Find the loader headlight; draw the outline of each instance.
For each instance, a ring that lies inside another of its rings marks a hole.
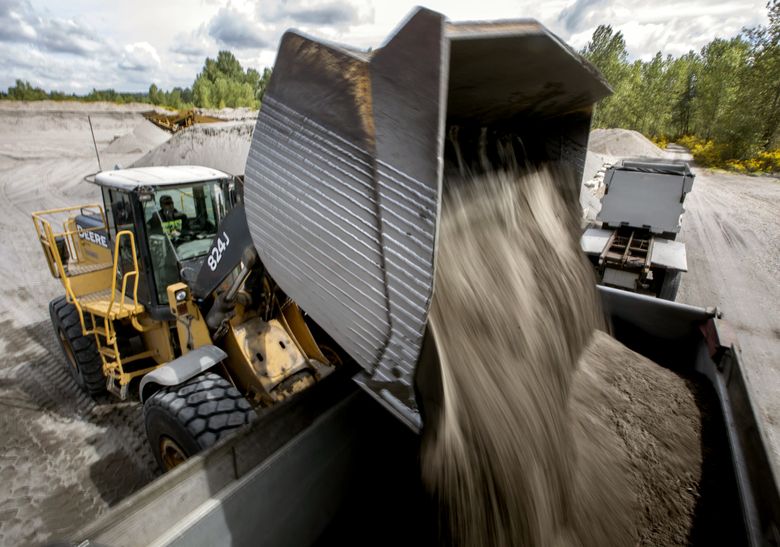
[[[175,300],[178,302],[184,302],[187,298],[187,291],[185,290],[180,290],[175,293]]]

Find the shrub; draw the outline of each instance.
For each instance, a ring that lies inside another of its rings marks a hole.
[[[709,167],[718,167],[741,173],[780,173],[780,148],[769,151],[761,151],[756,155],[746,159],[732,158],[728,157],[727,147],[712,140],[706,140],[689,135],[679,138],[676,142],[690,150],[696,162],[701,165]]]
[[[668,137],[664,136],[657,136],[655,137],[651,137],[650,140],[657,146],[661,149],[664,150],[666,149],[670,141],[669,141]]]

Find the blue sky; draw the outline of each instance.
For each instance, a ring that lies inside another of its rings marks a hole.
[[[206,56],[214,56],[219,49],[231,49],[244,65],[260,69],[272,65],[279,38],[288,27],[358,47],[377,47],[414,6],[415,2],[368,0],[163,0],[108,1],[84,0],[53,1],[31,0],[0,0],[0,90],[22,79],[49,90],[83,93],[95,88],[145,92],[152,82],[163,88],[191,85]],[[765,0],[689,0],[685,1],[597,0],[432,0],[422,5],[441,12],[453,20],[536,18],[576,48],[584,46],[597,25],[607,23],[624,32],[631,58],[648,58],[658,51],[675,55],[699,49],[714,37],[734,37],[742,28],[766,23]]]

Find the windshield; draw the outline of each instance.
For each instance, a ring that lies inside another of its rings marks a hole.
[[[220,216],[225,214],[225,197],[219,180],[187,186],[180,186],[173,188],[158,188],[154,193],[152,199],[144,202],[144,214],[148,236],[156,287],[160,303],[167,303],[167,285],[179,281],[178,267],[181,262],[205,256],[215,236]]]

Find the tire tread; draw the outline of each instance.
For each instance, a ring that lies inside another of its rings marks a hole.
[[[213,372],[206,372],[176,386],[162,388],[144,402],[144,411],[148,414],[152,408],[158,408],[183,426],[195,439],[201,449],[208,448],[237,428],[249,423],[255,418],[255,413],[241,394],[230,382]]]
[[[76,360],[82,387],[91,395],[96,395],[105,392],[105,379],[102,369],[102,361],[93,336],[85,336],[82,330],[78,312],[75,306],[67,301],[66,296],[61,296],[50,301],[50,314],[55,333],[59,339],[58,331],[62,330]],[[67,354],[64,359],[68,359]],[[70,363],[66,364],[70,368]]]

